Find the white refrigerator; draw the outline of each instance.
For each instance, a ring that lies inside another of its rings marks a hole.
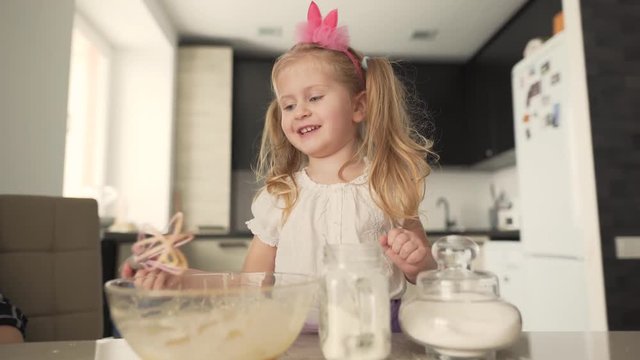
[[[524,329],[528,331],[573,331],[606,330],[606,315],[595,185],[588,110],[583,67],[584,59],[582,54],[572,50],[565,33],[561,32],[545,42],[543,46],[516,64],[512,70],[512,84],[516,157],[520,199],[520,236],[523,249],[527,301],[522,307]]]

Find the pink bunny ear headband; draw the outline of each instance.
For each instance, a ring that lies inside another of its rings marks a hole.
[[[337,9],[330,11],[323,19],[319,9],[316,3],[312,1],[309,7],[307,17],[307,22],[299,23],[297,31],[297,37],[298,43],[313,43],[327,49],[343,52],[352,62],[361,79],[365,82],[363,70],[367,70],[367,63],[368,57],[364,56],[361,63],[349,50],[349,38],[348,31],[346,26],[337,27],[338,14]]]

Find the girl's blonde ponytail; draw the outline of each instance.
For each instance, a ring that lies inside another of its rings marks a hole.
[[[407,95],[403,85],[396,76],[390,62],[384,58],[371,58],[367,60],[366,82],[367,104],[367,115],[362,144],[362,152],[371,162],[369,183],[374,199],[391,220],[398,224],[404,219],[417,217],[419,205],[424,195],[424,179],[431,172],[426,157],[432,154],[431,143],[416,131],[412,125],[411,118],[407,108]]]

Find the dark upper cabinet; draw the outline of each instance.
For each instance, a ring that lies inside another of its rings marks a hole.
[[[235,58],[234,63],[233,88],[232,157],[232,170],[248,170],[255,165],[259,151],[261,137],[266,111],[273,96],[270,82],[271,70],[274,59],[253,59]]]
[[[446,166],[472,165],[514,147],[510,76],[511,66],[467,64],[443,64],[408,62],[399,62],[394,65],[397,74],[407,89],[410,108],[417,127],[421,134],[434,141],[434,150],[440,156],[439,164]],[[273,59],[255,60],[239,59],[234,62],[233,135],[232,169],[249,169],[255,162],[259,148],[259,142],[267,106],[272,96],[270,86],[270,73]]]
[[[471,148],[470,162],[475,163],[497,155],[514,147],[514,133],[511,85],[511,70],[516,63],[521,60],[524,48],[530,39],[538,37],[550,37],[552,33],[552,19],[562,8],[561,0],[530,0],[481,48],[472,59],[465,64],[465,99],[467,118],[469,122]]]
[[[512,116],[510,66],[453,64],[405,63],[399,66],[397,72],[403,80],[409,93],[414,99],[410,101],[414,110],[414,117],[418,122],[423,135],[434,141],[434,150],[440,157],[439,163],[446,166],[453,165],[471,165],[513,148],[514,140]]]
[[[494,65],[476,65],[465,66],[464,101],[466,118],[468,122],[470,136],[469,141],[470,151],[468,161],[472,164],[490,158],[514,147],[514,138],[511,89],[510,66]]]
[[[409,104],[418,129],[422,135],[434,141],[434,150],[440,157],[439,163],[445,165],[465,165],[469,163],[468,125],[465,118],[463,86],[464,82],[464,67],[460,64],[449,64],[415,63],[403,62],[396,64],[396,73],[404,83],[409,95]]]

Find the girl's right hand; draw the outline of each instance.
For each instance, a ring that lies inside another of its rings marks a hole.
[[[172,289],[177,289],[181,281],[180,276],[167,273],[158,269],[148,270],[144,269],[134,270],[127,261],[125,262],[121,269],[121,278],[133,279],[135,287],[149,290]]]
[[[132,268],[128,261],[125,261],[120,270],[120,277],[122,278],[129,279],[134,277],[136,271]]]
[[[181,278],[179,276],[168,273],[158,269],[149,270],[143,269],[139,269],[133,277],[135,286],[138,288],[142,288],[148,290],[176,289],[180,283]]]

